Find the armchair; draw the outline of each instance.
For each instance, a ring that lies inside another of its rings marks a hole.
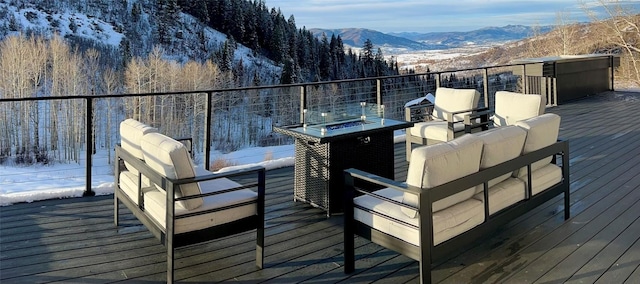
[[[157,132],[157,130],[129,118],[121,123],[122,146],[116,146],[114,207],[114,221],[117,227],[119,216],[119,202],[123,203],[140,221],[157,238],[164,244],[167,250],[167,283],[174,281],[174,248],[195,244],[256,229],[256,266],[263,268],[265,172],[264,168],[258,167],[215,174],[194,166],[187,149],[184,144]],[[233,180],[238,177],[251,179],[243,183]]]
[[[430,145],[451,140],[467,132],[471,132],[469,128],[470,124],[465,124],[465,117],[477,110],[480,94],[476,89],[456,89],[440,87],[436,89],[434,105],[422,105],[412,106],[405,108],[405,120],[416,122],[413,127],[406,130],[406,159],[410,162],[412,144]],[[420,109],[425,107],[430,108],[426,112],[426,117],[422,118],[415,117],[413,114]]]
[[[505,91],[497,91],[495,94],[495,109],[491,121],[493,125],[498,127],[510,125],[515,125],[517,121],[523,120],[544,114],[546,106],[546,97],[538,94],[527,94]]]

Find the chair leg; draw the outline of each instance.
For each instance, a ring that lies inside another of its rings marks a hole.
[[[344,220],[344,273],[352,273],[355,269],[355,257],[354,224],[355,226],[354,217],[354,212],[353,214],[354,206],[353,199],[355,194],[354,191],[354,181],[352,176],[345,172],[344,178],[345,180],[344,203],[344,212],[343,216]]]
[[[119,208],[117,196],[117,189],[114,193],[114,222],[116,227],[119,226]]]
[[[424,283],[426,284],[431,283],[431,265],[430,261],[429,261],[421,260],[423,261],[419,261],[420,271],[420,279],[421,277],[420,283]]]
[[[257,230],[256,247],[256,265],[259,269],[263,269],[264,263],[264,226],[260,226]]]
[[[345,226],[344,233],[344,273],[352,273],[355,269],[355,246],[354,235],[352,231],[351,226]]]
[[[173,243],[169,241],[166,245],[167,247],[167,283],[173,283],[174,281],[174,250]]]

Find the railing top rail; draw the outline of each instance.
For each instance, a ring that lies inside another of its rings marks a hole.
[[[312,85],[319,85],[356,82],[375,80],[393,79],[407,77],[434,75],[445,73],[461,72],[498,68],[539,64],[539,62],[530,62],[528,63],[517,63],[480,67],[474,68],[456,69],[409,74],[404,74],[388,76],[371,77],[339,80],[330,81],[312,82],[278,85],[259,86],[200,90],[180,91],[176,91],[148,93],[127,93],[115,94],[93,95],[84,95],[45,97],[11,98],[0,98],[0,102],[33,101],[60,100],[77,99],[97,99],[106,98],[129,97],[163,96],[168,95],[176,95],[200,93],[218,93],[238,91],[246,91],[296,87],[302,87]]]

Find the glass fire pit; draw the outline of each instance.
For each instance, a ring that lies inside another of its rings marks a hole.
[[[274,127],[275,132],[295,137],[294,200],[307,202],[326,211],[328,216],[334,213],[342,213],[342,204],[343,170],[349,168],[356,168],[388,178],[394,179],[394,155],[393,134],[395,130],[411,127],[414,123],[388,119],[384,119],[384,106],[374,104],[360,103],[359,105],[347,107],[342,111],[327,112],[304,110],[302,117],[304,118],[301,124],[286,126]]]

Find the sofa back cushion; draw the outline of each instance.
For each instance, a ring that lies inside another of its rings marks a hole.
[[[420,147],[413,150],[411,156],[407,177],[407,184],[427,190],[473,173],[479,170],[483,141],[472,134],[467,134],[453,140],[443,143]],[[436,212],[471,198],[475,192],[475,186],[433,203],[432,210]],[[417,207],[419,206],[419,201],[417,196],[406,192],[403,197],[403,203]],[[417,217],[417,213],[413,210],[402,208],[402,210],[408,217],[413,218]]]
[[[504,91],[499,91],[495,93],[495,112],[493,121],[496,126],[514,125],[517,121],[544,114],[546,106],[546,100],[545,96],[534,94],[526,94]]]
[[[141,140],[145,134],[159,132],[156,128],[152,127],[133,119],[126,119],[120,123],[120,127],[121,145],[122,149],[123,149],[139,159],[144,159],[141,147]],[[138,175],[139,171],[130,165],[128,162],[124,162],[126,169],[135,175]]]
[[[141,146],[145,161],[149,167],[168,178],[177,179],[191,178],[195,177],[195,170],[186,147],[181,143],[162,134],[158,133],[145,134],[141,142]],[[197,183],[179,185],[179,189],[175,193],[176,197],[188,196],[201,194],[201,191]],[[177,202],[186,209],[191,210],[202,206],[203,202],[203,198],[196,198]],[[161,185],[155,185],[160,189],[162,189]]]
[[[526,138],[527,132],[521,128],[516,126],[506,126],[491,129],[487,131],[476,133],[477,137],[483,141],[483,147],[480,165],[480,170],[486,169],[492,167],[520,156],[523,150],[524,144]],[[493,179],[488,182],[488,186],[490,187],[508,178],[512,175],[512,171],[503,175]],[[479,185],[477,192],[483,191],[483,185]]]
[[[561,119],[559,115],[551,113],[549,113],[524,120],[518,121],[515,125],[527,131],[527,135],[523,150],[523,155],[540,149],[547,146],[551,145],[557,141],[558,137],[560,123]],[[552,158],[551,156],[535,162],[531,166],[531,170],[534,171],[550,163]],[[524,177],[527,173],[527,168],[525,167],[514,173],[516,177]]]
[[[477,108],[480,97],[480,93],[474,89],[458,89],[439,87],[436,91],[434,107],[432,113],[432,117],[442,120],[447,120],[447,113],[468,110]],[[467,113],[461,113],[454,116],[454,121],[462,121]]]

